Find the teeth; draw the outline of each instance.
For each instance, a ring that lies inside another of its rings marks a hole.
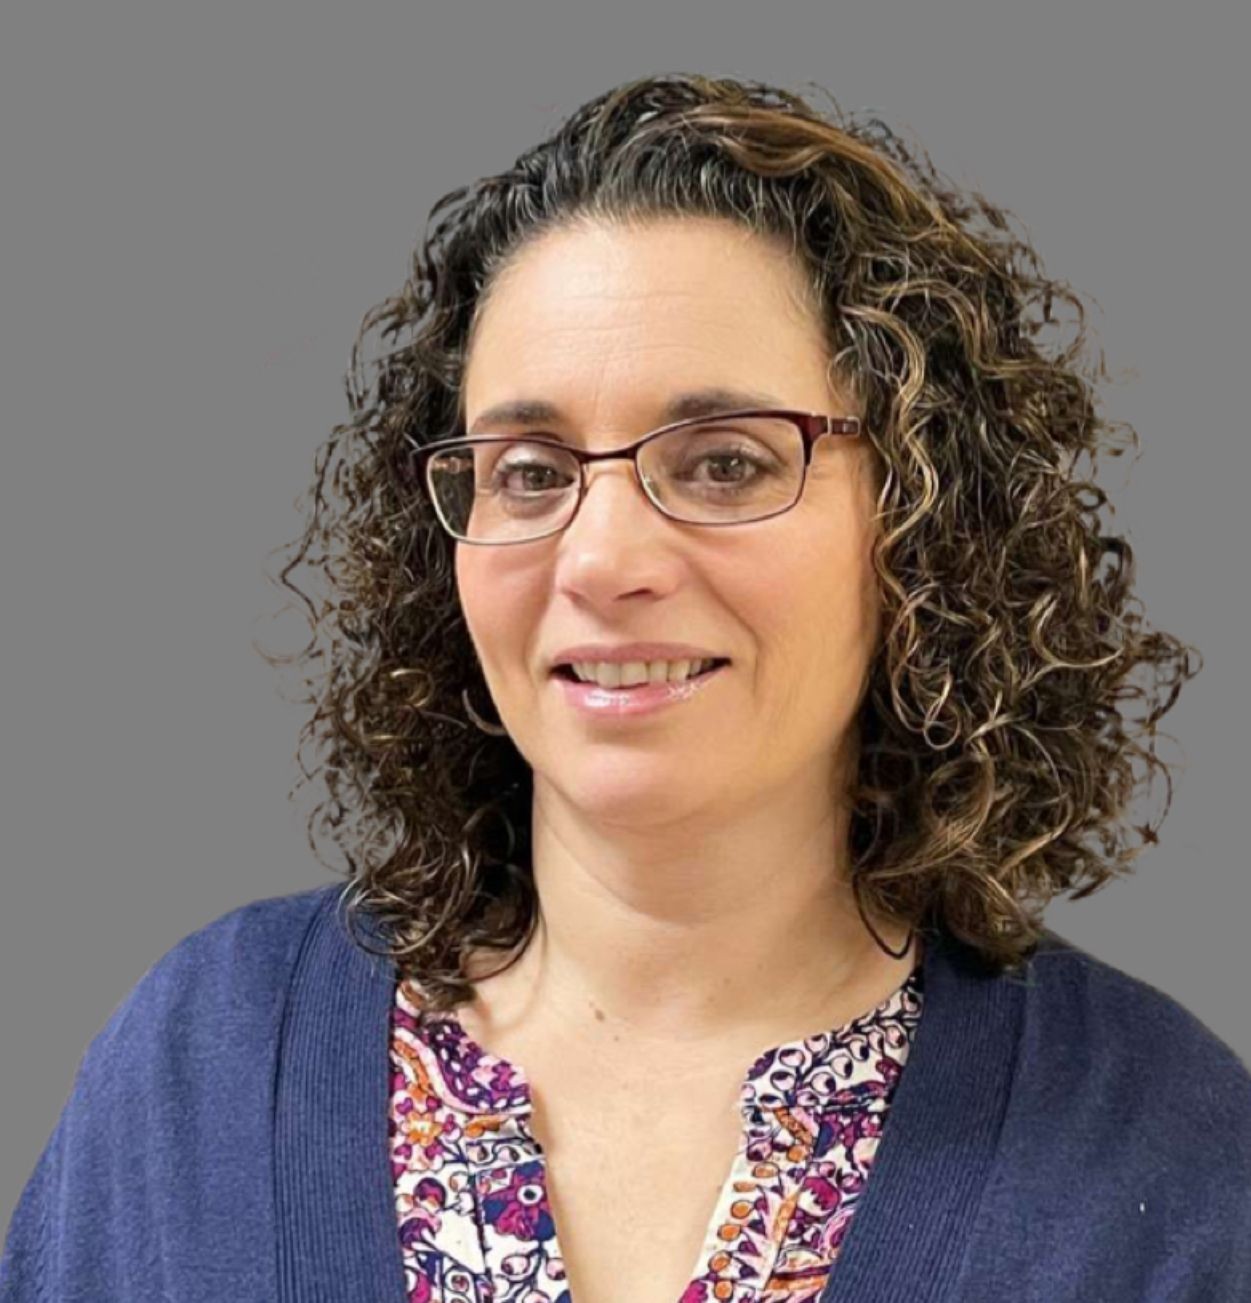
[[[602,686],[611,688],[631,686],[644,683],[680,682],[713,665],[713,660],[682,661],[665,661],[616,663],[612,662],[576,662],[572,667],[577,678],[585,682],[594,682]]]

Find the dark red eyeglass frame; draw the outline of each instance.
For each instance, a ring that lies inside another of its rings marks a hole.
[[[462,436],[420,445],[408,434],[402,436],[412,449],[405,464],[405,474],[422,486],[441,525],[453,540],[477,546],[507,546],[550,537],[564,530],[576,517],[587,491],[586,465],[591,462],[627,458],[633,461],[636,480],[648,501],[664,516],[679,523],[712,528],[751,524],[783,514],[792,509],[802,498],[813,447],[817,439],[827,434],[857,436],[862,432],[861,418],[840,416],[784,409],[740,409],[691,417],[659,427],[626,446],[612,451],[589,451],[550,436],[521,434],[509,435]],[[745,417],[765,417],[785,419],[794,424],[802,436],[804,454],[799,487],[793,502],[778,511],[746,521],[689,521],[672,514],[651,496],[638,465],[639,450],[651,440],[678,429],[720,420]],[[580,477],[577,501],[567,520],[547,533],[519,540],[470,540],[451,532],[442,517],[427,479],[428,461],[433,454],[457,446],[518,441],[554,447],[573,455],[579,463]]]

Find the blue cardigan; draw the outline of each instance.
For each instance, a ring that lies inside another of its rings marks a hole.
[[[0,1265],[2,1303],[245,1303],[406,1303],[387,1144],[388,1036],[396,970],[352,941],[340,913],[342,882],[237,908],[177,943],[140,980],[85,1050],[67,1103],[13,1213]],[[1049,933],[1023,975],[996,977],[945,930],[927,930],[923,959],[926,1002],[866,1188],[820,1303],[991,1303],[1247,1303],[1251,1298],[1251,1072],[1231,1049],[1174,999]]]

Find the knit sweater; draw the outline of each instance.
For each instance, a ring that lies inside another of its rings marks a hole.
[[[181,940],[147,971],[86,1049],[64,1108],[13,1213],[0,1262],[0,1303],[226,1303],[405,1303],[408,1298],[389,1131],[397,973],[347,935],[339,883],[243,905]],[[921,975],[925,998],[869,1176],[819,1303],[1031,1303],[1244,1303],[1251,1298],[1251,1073],[1235,1053],[1179,1002],[1048,932],[1023,973],[994,975],[956,938],[940,927],[925,930]]]

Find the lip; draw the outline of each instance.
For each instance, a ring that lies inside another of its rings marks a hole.
[[[680,682],[649,684],[628,688],[606,688],[598,684],[573,681],[553,674],[552,681],[565,694],[565,698],[579,713],[592,718],[619,718],[651,714],[670,706],[689,701],[704,691],[730,667],[727,663],[697,677]]]
[[[612,663],[718,659],[729,659],[720,653],[690,644],[663,642],[638,642],[614,646],[603,644],[587,644],[570,646],[556,653],[549,662],[549,669],[553,670],[560,665],[578,661],[604,661]]]

